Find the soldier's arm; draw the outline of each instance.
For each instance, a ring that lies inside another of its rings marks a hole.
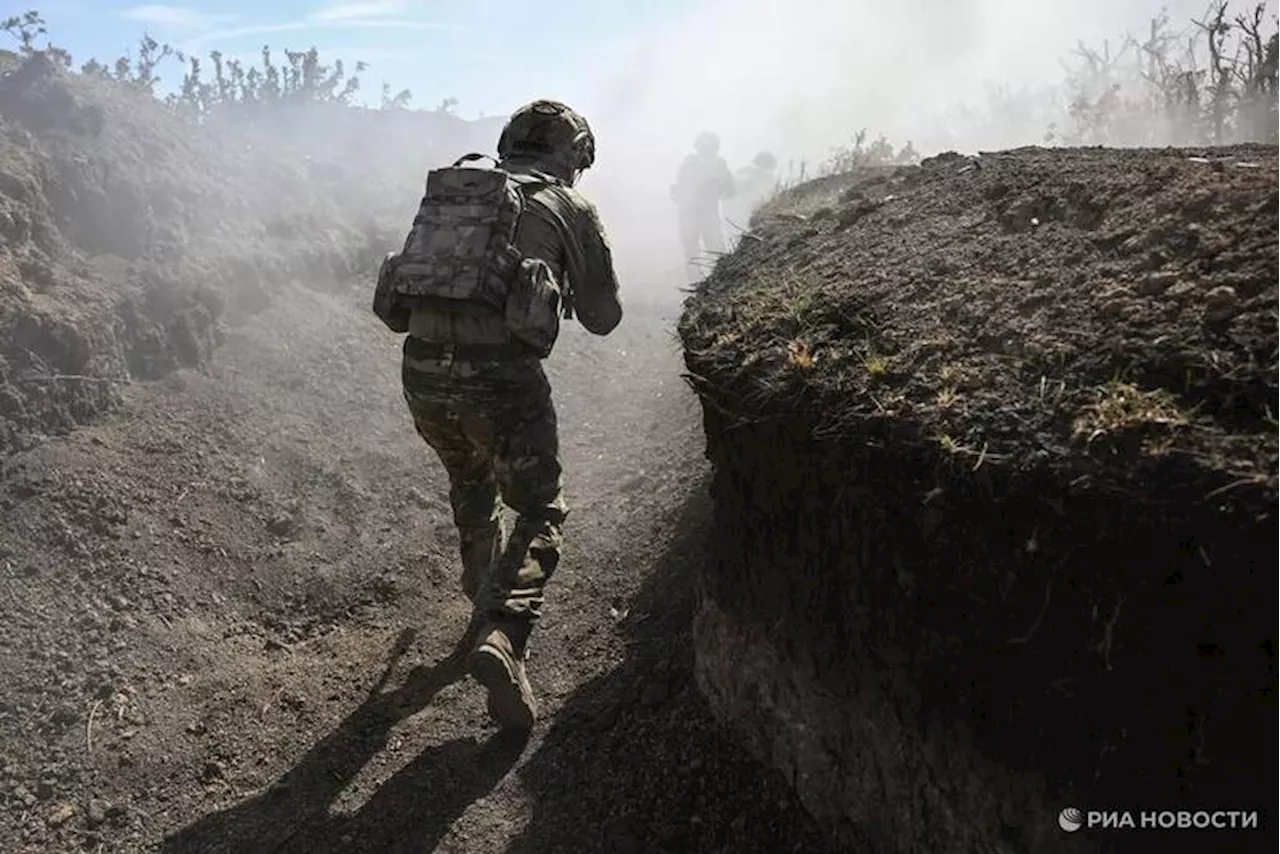
[[[719,171],[719,182],[721,186],[721,193],[723,198],[729,198],[735,195],[737,188],[734,176],[730,171],[725,160],[721,158],[718,163]]]
[[[598,335],[607,335],[618,325],[622,317],[619,289],[608,239],[595,207],[583,198],[572,224],[573,235],[567,253],[567,271],[573,293],[574,305],[578,319],[589,332]]]

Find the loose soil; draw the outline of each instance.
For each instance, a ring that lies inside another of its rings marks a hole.
[[[822,850],[809,820],[780,781],[734,748],[692,689],[688,615],[708,505],[694,403],[679,379],[672,313],[636,306],[607,341],[569,328],[552,363],[572,511],[566,549],[531,660],[544,718],[525,745],[494,737],[480,694],[459,667],[470,613],[458,587],[457,543],[441,468],[413,431],[399,392],[398,342],[371,318],[368,288],[380,254],[403,239],[426,166],[493,143],[497,126],[436,113],[362,111],[335,105],[306,105],[192,127],[142,94],[104,79],[65,73],[38,54],[0,80],[0,674],[0,851],[94,851],[743,851]]]
[[[484,713],[482,692],[461,672],[458,651],[470,613],[457,585],[456,544],[442,471],[413,431],[398,391],[398,344],[365,311],[366,288],[332,297],[301,289],[279,295],[280,306],[233,330],[209,368],[126,388],[124,407],[113,416],[5,460],[0,687],[0,834],[5,852],[112,851],[824,851],[787,789],[733,746],[699,700],[690,680],[690,569],[698,558],[708,510],[695,405],[677,377],[671,313],[635,308],[612,338],[597,340],[571,328],[550,365],[562,424],[571,514],[566,551],[530,663],[544,717],[527,745],[497,738]]]
[[[1081,475],[1147,479],[1153,465],[1185,469],[1194,489],[1230,487],[1231,498],[1270,513],[1276,498],[1277,171],[1275,147],[1248,146],[1210,151],[1064,150],[1027,149],[968,158],[947,154],[914,166],[819,182],[800,188],[757,215],[758,234],[718,267],[683,320],[695,372],[715,373],[717,401],[750,415],[781,409],[813,413],[817,435],[838,435],[868,421],[910,423],[919,443],[998,466],[1077,466]]]

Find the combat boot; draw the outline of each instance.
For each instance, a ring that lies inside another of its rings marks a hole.
[[[531,626],[524,620],[491,620],[481,631],[479,640],[468,661],[469,673],[488,691],[487,708],[490,716],[502,729],[527,731],[532,728],[537,716],[537,705],[525,668],[525,648]]]

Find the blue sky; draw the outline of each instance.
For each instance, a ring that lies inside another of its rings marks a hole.
[[[538,5],[513,0],[228,0],[182,3],[152,3],[105,0],[28,0],[24,7],[39,9],[48,22],[51,40],[72,52],[77,65],[92,56],[106,62],[134,49],[143,34],[202,56],[215,49],[229,56],[255,57],[265,43],[277,51],[318,47],[324,57],[341,58],[349,65],[359,58],[371,66],[362,76],[366,96],[376,97],[384,80],[396,90],[410,88],[416,106],[433,106],[448,96],[457,98],[461,115],[506,113],[518,104],[544,93],[571,99],[593,84],[592,68],[616,53],[627,39],[656,25],[667,25],[698,2],[692,0],[570,0]],[[161,77],[175,83],[181,73],[174,64]],[[554,50],[539,34],[554,34]],[[5,0],[5,5],[18,12],[18,3]]]

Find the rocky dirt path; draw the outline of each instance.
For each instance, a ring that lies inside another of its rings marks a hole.
[[[442,470],[413,432],[398,392],[398,343],[363,312],[363,291],[330,297],[294,287],[272,309],[233,331],[210,369],[128,389],[128,406],[111,418],[4,462],[0,507],[0,851],[337,852],[822,851],[808,820],[777,779],[741,756],[711,719],[689,681],[689,578],[707,522],[701,431],[695,402],[680,382],[673,310],[635,308],[614,336],[596,340],[572,326],[550,364],[562,426],[570,515],[567,547],[530,664],[545,716],[525,745],[496,737],[457,653],[470,614],[457,586],[456,546]]]

